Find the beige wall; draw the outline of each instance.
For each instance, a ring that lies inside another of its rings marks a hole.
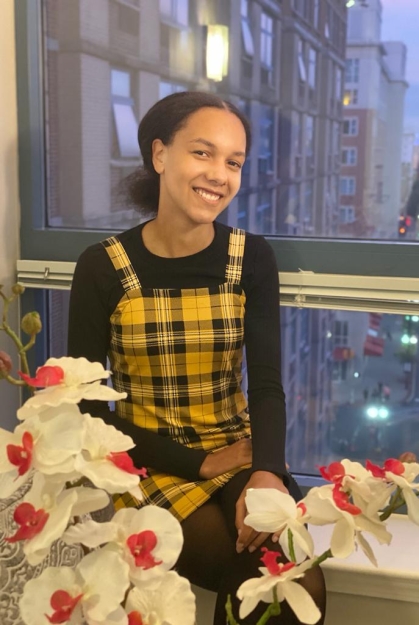
[[[19,252],[19,228],[20,210],[18,196],[17,146],[17,117],[16,94],[14,20],[14,0],[1,0],[0,5],[0,162],[0,283],[8,290],[15,280],[16,262]],[[15,424],[15,414],[18,404],[19,396],[16,388],[4,381],[0,381],[0,426],[12,429]],[[0,332],[0,349],[10,352],[16,365],[17,359],[9,339],[5,336],[4,332]],[[17,328],[17,310],[14,306],[9,317],[12,327]]]

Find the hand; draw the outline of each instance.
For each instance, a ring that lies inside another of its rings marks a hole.
[[[236,503],[236,527],[238,531],[238,538],[236,544],[236,549],[238,554],[247,548],[252,552],[262,545],[269,535],[268,533],[261,533],[256,531],[249,526],[245,525],[244,520],[247,514],[245,502],[246,491],[251,488],[274,488],[288,494],[288,490],[284,485],[282,479],[276,475],[272,473],[264,471],[255,471],[249,480]],[[278,536],[274,535],[273,540],[277,541]]]
[[[252,443],[250,438],[244,438],[226,447],[208,454],[201,466],[199,474],[202,479],[212,479],[232,470],[246,465],[250,465],[252,461]]]

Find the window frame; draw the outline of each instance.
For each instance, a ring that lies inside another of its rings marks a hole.
[[[21,206],[21,258],[27,261],[58,262],[74,263],[85,248],[113,234],[113,230],[83,230],[72,228],[61,229],[52,227],[46,228],[45,144],[44,129],[42,47],[41,0],[15,0],[15,23],[19,137],[18,141],[19,155],[19,187]],[[419,243],[412,241],[403,241],[330,239],[325,237],[298,237],[269,235],[265,237],[274,249],[280,272],[291,275],[291,281],[299,288],[301,272],[310,272],[318,277],[346,275],[366,278],[373,276],[388,278],[414,279],[408,280],[412,294],[419,293]],[[416,312],[418,307],[412,303],[410,309]]]

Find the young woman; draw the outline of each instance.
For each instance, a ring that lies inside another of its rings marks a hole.
[[[115,413],[103,409],[100,403],[83,407],[131,436],[137,445],[131,454],[136,466],[147,466],[149,477],[141,482],[145,502],[168,508],[182,523],[185,543],[176,569],[193,583],[218,592],[214,625],[225,625],[225,600],[230,593],[237,612],[236,588],[246,579],[259,575],[261,544],[269,538],[244,525],[246,489],[251,488],[275,488],[300,498],[298,487],[285,468],[285,399],[281,382],[278,273],[273,254],[264,238],[222,225],[215,221],[239,191],[242,167],[250,149],[251,135],[248,121],[236,107],[209,93],[187,92],[174,94],[156,103],[142,119],[137,133],[144,164],[130,181],[131,199],[149,221],[87,249],[78,260],[72,288],[69,327],[69,355],[104,363],[109,356],[115,389],[127,392],[127,399],[116,403]],[[310,571],[302,580],[324,613],[324,586],[320,569]],[[248,375],[248,402],[241,389],[244,344]],[[284,624],[298,623],[285,604],[281,616],[271,621]],[[116,502],[117,507],[142,505],[125,496]],[[255,623],[264,608],[260,605],[243,623]],[[279,550],[269,539],[269,549]]]

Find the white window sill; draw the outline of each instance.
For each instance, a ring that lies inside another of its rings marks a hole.
[[[404,515],[393,515],[388,522],[388,529],[393,536],[390,546],[379,545],[373,537],[366,536],[371,545],[378,562],[378,568],[374,567],[360,549],[348,558],[342,560],[335,558],[328,559],[322,566],[325,576],[328,593],[339,593],[351,595],[393,600],[419,604],[419,568],[418,563],[419,541],[419,526],[415,525]],[[320,554],[329,548],[333,526],[315,527],[311,525],[309,529],[315,542],[315,554]]]

